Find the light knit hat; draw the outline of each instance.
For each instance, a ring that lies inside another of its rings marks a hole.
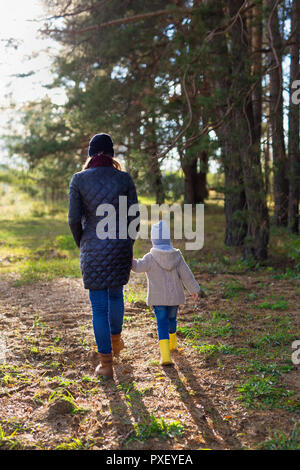
[[[167,225],[164,221],[159,221],[159,223],[153,225],[151,231],[151,237],[152,243],[155,248],[164,249],[168,249],[172,248],[171,244],[170,235],[170,231]]]

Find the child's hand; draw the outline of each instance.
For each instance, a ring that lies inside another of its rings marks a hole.
[[[198,299],[198,293],[194,293],[193,295],[192,293],[192,298],[195,303]]]

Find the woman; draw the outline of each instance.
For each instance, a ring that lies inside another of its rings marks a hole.
[[[124,312],[123,287],[128,281],[132,262],[134,240],[129,237],[127,228],[132,218],[127,217],[129,207],[133,204],[137,204],[137,196],[135,186],[129,174],[121,170],[121,166],[114,158],[114,151],[112,139],[108,134],[96,134],[91,140],[89,146],[88,157],[81,171],[74,174],[70,182],[69,195],[69,225],[75,241],[80,249],[80,265],[83,277],[84,288],[89,289],[89,296],[92,308],[94,334],[101,363],[96,368],[96,374],[109,378],[113,377],[112,355],[118,355],[124,346],[121,336]],[[116,216],[113,225],[116,237],[106,230],[104,236],[99,233],[99,224],[103,220],[102,228],[103,229],[108,203]],[[121,227],[119,220],[119,215],[127,218],[126,234],[119,238]],[[126,215],[119,205],[119,196],[127,196]]]

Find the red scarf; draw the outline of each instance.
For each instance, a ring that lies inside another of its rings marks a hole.
[[[102,166],[108,167],[113,165],[113,162],[112,157],[109,156],[102,153],[101,153],[92,157],[91,162],[90,160],[89,168],[100,167],[104,167]]]

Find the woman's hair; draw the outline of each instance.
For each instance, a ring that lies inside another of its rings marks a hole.
[[[122,171],[122,167],[120,163],[110,155],[104,154],[102,154],[109,157],[112,161],[112,166],[120,171]],[[87,169],[90,168],[91,163],[93,156],[88,156],[84,164],[83,163],[82,171]]]

